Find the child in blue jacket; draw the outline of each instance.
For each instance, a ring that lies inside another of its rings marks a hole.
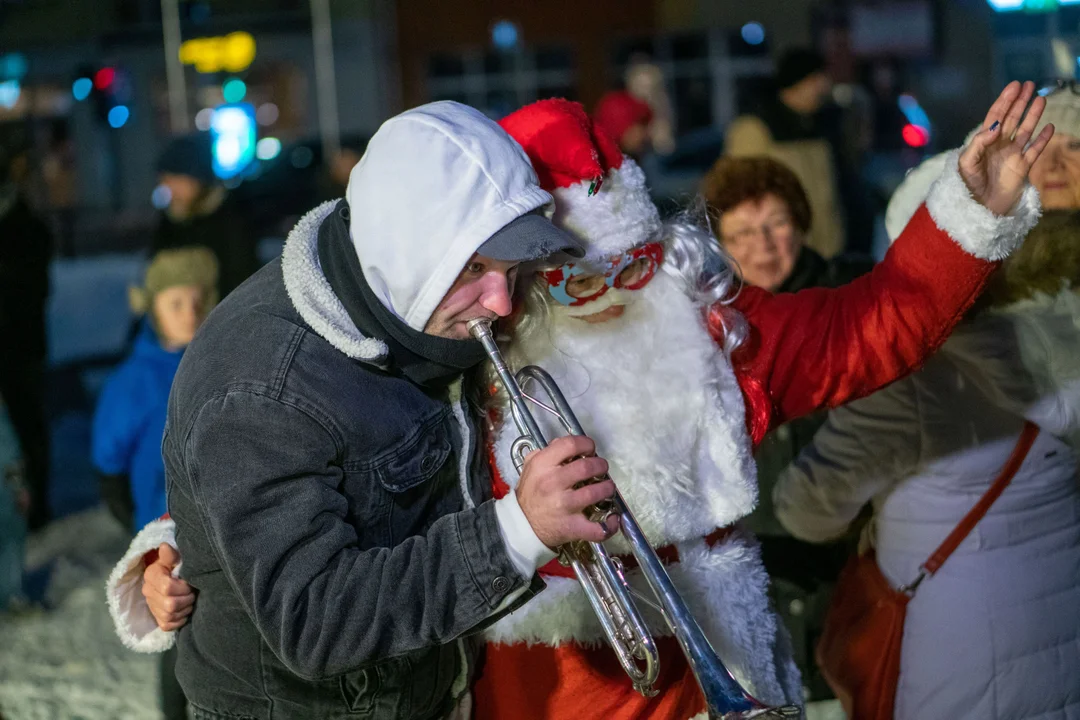
[[[99,399],[93,423],[92,452],[93,462],[101,477],[103,498],[115,517],[130,530],[139,528],[166,513],[165,472],[160,448],[164,430],[169,392],[184,350],[217,300],[217,260],[206,248],[192,247],[158,252],[147,270],[144,288],[131,288],[130,297],[133,311],[146,316],[129,355],[108,380]]]

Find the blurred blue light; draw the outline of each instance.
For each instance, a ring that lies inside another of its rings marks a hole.
[[[21,87],[18,80],[9,80],[0,83],[0,106],[9,109],[14,108],[17,103],[21,93]]]
[[[72,85],[72,92],[75,100],[80,101],[85,100],[90,94],[93,88],[93,81],[89,78],[83,77],[75,80]]]
[[[496,22],[492,29],[492,42],[498,48],[505,50],[512,49],[517,46],[519,38],[519,32],[516,24],[507,20]]]
[[[764,26],[758,22],[749,22],[742,26],[741,31],[741,36],[746,43],[752,45],[759,45],[764,42],[766,34]]]
[[[304,146],[298,146],[291,151],[290,156],[290,161],[293,166],[298,169],[308,168],[314,160],[314,155],[311,149]]]
[[[127,122],[130,116],[130,111],[125,105],[117,105],[109,110],[107,118],[109,125],[113,128],[120,128]]]
[[[171,191],[166,185],[158,185],[153,191],[151,197],[151,204],[157,209],[162,210],[168,207],[171,201]]]
[[[246,84],[241,80],[237,78],[231,78],[224,83],[222,87],[222,95],[226,103],[238,103],[243,100],[246,94]]]
[[[216,175],[223,180],[229,180],[241,174],[255,158],[256,144],[256,133],[255,110],[252,105],[245,103],[219,106],[215,111],[210,125],[212,140],[213,168]]]
[[[13,79],[20,80],[26,75],[28,68],[28,63],[26,58],[23,54],[15,52],[3,56],[0,60],[0,77],[7,80]]]

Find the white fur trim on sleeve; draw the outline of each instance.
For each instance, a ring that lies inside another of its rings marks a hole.
[[[162,652],[171,648],[175,641],[175,632],[167,632],[160,629],[152,615],[141,592],[144,567],[143,556],[151,550],[156,550],[163,542],[175,546],[175,522],[170,519],[160,519],[151,522],[136,535],[125,554],[111,572],[106,584],[106,595],[110,612],[118,635],[125,646],[137,652],[150,653]],[[180,569],[178,565],[174,574]]]
[[[1008,257],[1021,243],[1027,234],[1037,222],[1041,214],[1041,205],[1038,193],[1032,185],[1028,184],[1016,206],[1008,216],[997,216],[974,200],[958,171],[959,149],[949,153],[943,173],[932,185],[926,201],[927,208],[938,227],[947,233],[966,252],[982,260],[995,261]]]

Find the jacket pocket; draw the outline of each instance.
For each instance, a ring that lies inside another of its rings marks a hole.
[[[392,493],[400,493],[405,492],[433,478],[443,466],[451,453],[452,445],[446,421],[448,411],[439,413],[420,425],[416,433],[372,467],[373,474],[385,490]]]

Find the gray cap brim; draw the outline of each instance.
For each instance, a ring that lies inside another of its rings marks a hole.
[[[478,254],[505,262],[530,262],[561,255],[570,258],[582,258],[586,252],[570,235],[556,227],[547,218],[535,213],[529,213],[515,219],[494,234],[477,249]]]

